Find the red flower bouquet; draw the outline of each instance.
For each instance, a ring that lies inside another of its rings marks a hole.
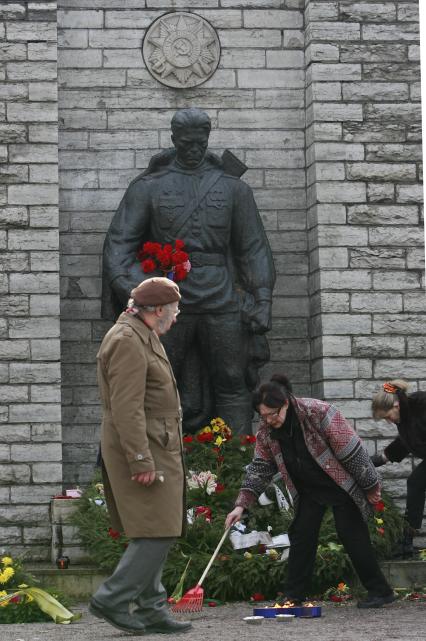
[[[156,271],[160,271],[166,276],[175,281],[181,281],[185,279],[191,268],[188,253],[184,251],[184,243],[181,239],[176,239],[174,246],[169,243],[162,245],[157,242],[146,242],[138,249],[137,258],[140,262],[142,271],[147,274]]]

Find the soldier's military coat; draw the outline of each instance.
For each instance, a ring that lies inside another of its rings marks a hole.
[[[157,335],[138,317],[123,313],[104,338],[97,356],[99,384],[103,408],[101,443],[106,498],[114,530],[123,530],[129,538],[179,537],[183,532],[186,513],[184,506],[185,496],[185,479],[182,448],[181,419],[180,401],[175,379],[167,356]],[[131,475],[152,470],[163,471],[165,482],[155,481],[149,488],[131,480]]]

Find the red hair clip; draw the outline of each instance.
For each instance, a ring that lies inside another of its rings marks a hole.
[[[398,388],[388,382],[383,383],[383,387],[384,391],[391,394],[395,394],[396,393]]]

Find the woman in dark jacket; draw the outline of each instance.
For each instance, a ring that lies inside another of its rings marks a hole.
[[[382,452],[371,457],[376,468],[388,462],[401,462],[409,453],[422,460],[415,468],[407,480],[407,495],[405,516],[407,523],[405,530],[400,552],[405,557],[413,556],[413,537],[421,527],[425,505],[426,485],[426,392],[420,391],[407,395],[408,382],[398,379],[383,383],[383,389],[374,395],[372,403],[373,418],[382,419],[397,426],[398,436]]]
[[[281,475],[295,505],[295,517],[289,529],[290,546],[285,600],[300,602],[305,599],[314,568],[320,527],[327,505],[332,507],[338,535],[368,593],[367,597],[357,604],[362,608],[375,608],[391,602],[396,598],[379,567],[370,540],[366,520],[373,510],[372,505],[380,499],[380,487],[377,473],[359,437],[336,407],[323,401],[310,398],[296,398],[291,392],[291,386],[286,376],[275,374],[269,382],[260,386],[253,394],[253,404],[262,419],[257,434],[254,458],[247,468],[245,477],[233,511],[228,514],[226,521],[227,528],[240,520],[245,509],[254,503],[278,471]]]

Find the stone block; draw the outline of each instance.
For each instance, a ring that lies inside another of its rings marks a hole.
[[[407,357],[417,358],[421,357],[426,358],[426,339],[423,337],[407,337]],[[401,354],[401,356],[405,356],[405,354]]]
[[[59,292],[59,279],[57,273],[45,273],[40,272],[36,274],[22,274],[18,273],[9,275],[10,293],[28,293],[51,294]],[[36,299],[33,298],[33,304]]]
[[[2,252],[0,255],[0,269],[3,273],[8,272],[28,271],[29,265],[28,255],[22,252]]]
[[[28,315],[29,311],[29,305],[28,296],[8,296],[0,296],[0,314],[3,316],[24,316]],[[2,327],[0,327],[0,336],[2,333]]]
[[[423,203],[423,185],[419,184],[414,184],[410,185],[397,185],[396,188],[397,202],[404,202],[408,203],[415,202]]]
[[[29,133],[28,138],[29,142],[33,143],[37,142],[44,143],[58,143],[58,128],[56,124],[52,124],[48,125],[44,124],[40,124],[38,125],[29,125],[28,130]]]
[[[270,109],[266,110],[260,109],[243,111],[237,110],[231,110],[227,110],[219,111],[218,117],[219,127],[235,129],[239,127],[251,129],[276,128],[278,129],[283,126],[287,129],[297,128],[302,130],[304,126],[304,114],[295,109]]]
[[[319,294],[320,301],[320,305],[319,310],[325,314],[330,313],[340,313],[349,312],[349,295],[345,293],[328,292],[320,291]]]
[[[37,339],[31,341],[31,352],[33,361],[60,361],[60,341],[55,338],[51,339]]]
[[[387,293],[383,292],[371,292],[362,294],[354,293],[351,296],[351,311],[366,313],[385,312],[390,309],[394,312],[402,311],[403,307],[402,302],[402,295],[391,292]],[[385,281],[383,284],[383,289],[387,289]],[[375,275],[373,272],[373,282]]]
[[[26,207],[4,207],[0,212],[0,227],[6,227],[9,229],[16,227],[28,227],[28,213]],[[0,178],[4,178],[1,174],[0,174]],[[1,172],[1,165],[0,167],[0,172]]]
[[[321,288],[338,290],[342,289],[357,290],[367,290],[371,288],[371,272],[364,270],[324,270],[321,276]]]
[[[362,121],[363,119],[362,105],[353,103],[348,104],[336,102],[316,102],[316,103],[307,108],[307,117],[309,122],[318,121],[329,122]]]
[[[62,442],[62,431],[60,423],[41,423],[43,422],[31,425],[31,440],[34,442]]]
[[[377,249],[371,248],[363,248],[359,249],[350,249],[350,266],[354,268],[404,268],[405,264],[405,250],[397,248],[392,249],[382,248]]]
[[[27,185],[18,185],[20,186],[11,185],[8,189],[8,200],[10,204],[21,204],[25,205],[38,204],[56,204],[58,201],[58,189],[57,185],[41,185],[29,184]]]
[[[321,246],[366,246],[368,243],[368,234],[367,230],[361,227],[337,225],[323,225],[318,228],[317,236],[318,244]]]
[[[62,450],[61,443],[33,444],[11,444],[11,460],[14,462],[29,462],[32,464],[36,462],[62,461]],[[51,491],[46,500],[49,499],[52,494],[52,489]]]
[[[331,62],[332,63],[324,63],[314,62],[307,68],[307,79],[308,83],[312,81],[336,82],[337,81],[350,81],[361,80],[361,65],[356,63],[355,64]]]
[[[11,425],[13,424],[2,424],[0,427],[0,435],[1,441],[5,444],[17,442],[27,442],[31,440],[30,431],[30,424]],[[1,497],[0,498],[0,502],[2,502]]]
[[[58,232],[55,230],[30,230],[26,231],[22,230],[10,230],[8,236],[8,248],[11,250],[19,250],[23,251],[28,250],[53,250],[58,248]]]
[[[323,356],[330,357],[334,357],[351,356],[351,338],[348,336],[332,336],[331,335],[319,337],[314,339],[313,351],[313,355],[315,358],[319,358]],[[343,397],[352,397],[353,395],[352,382],[350,385],[351,391],[345,383],[339,382],[338,386],[344,386],[346,392]],[[338,395],[335,389],[332,396],[336,396]]]
[[[389,372],[399,371],[404,372],[404,378],[418,379],[424,376],[424,369],[426,365],[426,359],[412,359],[407,359],[377,360],[375,364],[375,376],[378,377],[384,378],[389,375]]]
[[[358,419],[371,416],[371,403],[368,399],[367,401],[355,399],[351,400],[344,400],[336,399],[333,403],[343,415],[346,419]],[[348,381],[349,385],[352,383]]]
[[[406,246],[411,247],[416,245],[420,246],[424,246],[424,236],[423,231],[417,227],[408,226],[395,228],[391,227],[374,227],[369,230],[369,237],[370,245],[375,246],[391,246],[393,245],[397,247]]]
[[[10,383],[56,383],[60,382],[60,368],[58,363],[10,363]]]
[[[30,400],[35,403],[37,402],[44,403],[61,403],[61,391],[59,385],[50,385],[31,385],[30,390]]]
[[[51,421],[61,421],[61,407],[59,403],[26,403],[22,405],[11,405],[9,411],[9,419],[11,423],[19,423],[31,421],[32,423]]]
[[[27,47],[28,49],[28,60],[39,61],[57,61],[57,46],[55,42],[45,42],[41,41],[39,42],[29,42]]]
[[[321,82],[313,81],[308,86],[306,90],[306,102],[308,106],[314,101],[339,101],[342,97],[342,92],[341,90],[342,82]]]
[[[308,45],[311,41],[324,40],[332,43],[336,41],[341,41],[345,42],[353,40],[360,40],[360,25],[354,22],[352,23],[348,23],[336,21],[315,21],[307,24],[306,31],[306,41]]]
[[[268,29],[282,29],[301,28],[303,25],[303,16],[300,12],[292,11],[288,11],[281,9],[277,10],[271,9],[255,9],[251,10],[245,9],[243,12],[244,28],[255,29],[265,28]]]
[[[23,538],[24,544],[30,544],[36,542],[40,544],[45,543],[50,543],[51,539],[51,526],[40,526],[38,527],[27,527],[23,528]]]
[[[137,49],[115,49],[92,50],[101,53],[103,58],[103,66],[106,68],[121,68],[125,69],[134,68],[140,69],[142,62],[141,51]],[[92,56],[92,60],[89,56],[87,62],[84,66],[102,66],[100,65],[88,64],[94,60]],[[69,62],[66,66],[73,67],[72,61],[72,57],[70,57]],[[125,15],[129,12],[120,12]]]
[[[425,254],[424,249],[420,248],[421,249],[407,249],[407,269],[423,269],[425,261]]]
[[[79,87],[83,88],[102,87],[123,87],[126,83],[126,77],[121,70],[107,69],[73,69],[71,70],[61,70],[60,79],[60,86],[65,89]]]
[[[334,44],[322,43],[313,42],[307,46],[305,53],[305,57],[306,65],[308,65],[312,62],[339,61],[339,46]]]
[[[418,292],[412,292],[404,294],[404,311],[409,312],[426,312],[426,301],[423,290]],[[422,260],[423,263],[422,268],[424,265],[424,252],[423,252]]]
[[[30,484],[31,472],[29,465],[0,465],[0,484]]]
[[[355,163],[351,164],[349,163],[347,167],[347,177],[351,180],[365,180],[412,181],[416,179],[416,165],[413,163]]]
[[[36,463],[32,465],[32,477],[34,483],[62,483],[62,463]]]
[[[22,41],[26,42],[35,41],[49,41],[56,42],[56,24],[51,22],[27,21],[21,21],[17,22],[9,22],[7,25],[7,41]]]
[[[60,312],[60,301],[58,295],[32,295],[30,298],[30,310],[31,316],[59,316]],[[59,290],[59,282],[57,283],[55,292]],[[55,273],[55,277],[58,282],[58,277]]]
[[[314,146],[315,159],[318,161],[353,160],[364,160],[364,147],[360,144],[336,143],[332,143],[316,143]],[[361,163],[356,163],[357,165]]]
[[[307,146],[319,141],[324,140],[330,141],[335,140],[342,140],[342,123],[322,122],[315,122],[306,128],[306,142]]]
[[[413,206],[393,205],[357,205],[348,207],[347,220],[350,224],[362,225],[366,224],[371,225],[402,225],[406,224],[411,225],[418,223],[418,216],[417,207]]]
[[[237,71],[238,85],[241,88],[256,89],[270,89],[275,88],[296,89],[304,87],[304,72],[301,70],[283,69],[270,69],[266,70],[254,69],[242,69]],[[253,46],[258,46],[254,44]]]
[[[350,378],[369,378],[372,374],[372,367],[371,362],[367,359],[341,358],[323,358],[320,364],[315,363],[313,367],[313,376],[314,380],[325,379],[341,379],[346,380]]]
[[[61,49],[65,48],[80,49],[86,49],[88,46],[88,29],[66,29],[62,28],[58,30],[58,47]]]
[[[279,27],[275,29],[252,29],[236,30],[230,29],[219,30],[218,33],[221,44],[222,47],[226,48],[230,47],[237,48],[241,47],[248,48],[263,48],[268,49],[281,46],[281,34]]]
[[[266,52],[266,64],[267,68],[283,68],[295,69],[304,68],[304,55],[303,51],[295,50],[270,50]]]
[[[419,273],[405,271],[394,271],[385,270],[381,271],[377,271],[373,273],[373,289],[384,289],[396,291],[400,291],[401,289],[419,289],[421,286],[421,277]],[[393,305],[391,310],[394,311]]]
[[[405,126],[401,123],[390,123],[386,121],[373,122],[369,121],[360,123],[352,122],[343,124],[343,138],[348,141],[355,142],[369,142],[367,143],[377,142],[381,143],[386,142],[402,142],[406,140],[405,131]]]
[[[408,85],[404,83],[362,82],[348,82],[343,85],[343,99],[349,101],[382,101],[397,100],[404,101],[408,100],[409,94],[408,89]]]
[[[409,45],[408,48],[408,60],[411,61],[420,61],[420,46],[418,45]]]
[[[130,29],[110,29],[104,28],[99,30],[93,29],[89,29],[89,47],[94,49],[99,48],[133,48],[140,49],[145,30],[136,28]]]
[[[33,272],[42,271],[55,271],[55,272],[59,271],[59,252],[49,251],[45,251],[41,252],[30,252],[31,268]]]
[[[396,429],[394,425],[391,425],[384,421],[376,421],[371,418],[357,421],[357,433],[361,438],[392,439],[396,436]],[[381,468],[379,473],[382,473],[383,468]],[[370,417],[371,415],[371,408],[370,410]],[[370,382],[364,382],[368,384]]]
[[[10,162],[23,163],[56,163],[58,158],[56,145],[50,144],[11,144],[9,147],[9,158]]]
[[[369,202],[386,202],[390,203],[394,201],[395,195],[394,196],[395,188],[393,183],[369,183],[367,186],[367,197]]]
[[[21,527],[12,527],[0,527],[0,543],[7,545],[9,550],[11,544],[17,543],[21,543],[21,531],[22,533]]]
[[[366,81],[387,81],[390,83],[416,82],[420,77],[420,73],[419,66],[414,63],[395,62],[393,63],[385,63],[363,64],[363,79]],[[391,101],[393,97],[389,96],[389,101]]]
[[[355,43],[343,43],[339,45],[340,53],[340,60],[343,62],[359,62],[368,63],[383,62],[388,64],[394,61],[406,61],[406,45],[397,43],[387,44],[382,43],[378,44],[370,42],[367,44]]]
[[[120,169],[133,166],[133,151],[100,151],[96,152],[74,151],[65,151],[59,153],[59,161],[61,169],[92,169],[101,168],[112,169],[116,168]]]
[[[17,63],[8,62],[7,67],[8,79],[14,81],[28,81],[39,80],[43,81],[52,80],[56,80],[57,74],[56,62],[44,61],[28,61],[26,62],[15,62]]]
[[[354,337],[353,342],[353,355],[357,357],[378,358],[386,358],[405,357],[405,344],[403,338],[395,337],[390,341],[388,338],[377,336],[363,337]]]
[[[405,123],[411,123],[414,121],[419,121],[421,117],[421,111],[420,106],[416,103],[385,103],[381,104],[371,103],[367,103],[365,107],[365,115],[367,119],[374,120],[379,120],[380,122],[397,121],[398,124]]]
[[[302,89],[266,89],[262,90],[256,90],[256,106],[259,108],[280,108],[284,107],[289,109],[294,108],[302,109],[304,104],[304,93]],[[252,55],[250,52],[250,60],[252,60]]]
[[[354,335],[371,334],[371,316],[367,314],[353,314],[345,313],[341,314],[333,313],[323,314],[322,321],[322,330],[324,335]]]
[[[0,397],[3,403],[24,403],[28,401],[28,387],[25,385],[10,385],[0,385]]]
[[[38,485],[32,484],[28,486],[20,487],[11,487],[11,502],[15,504],[25,503],[26,504],[48,503],[53,495],[61,492],[62,488],[61,485],[55,485],[50,483],[43,485]]]
[[[31,81],[29,84],[29,100],[32,101],[48,102],[49,101],[57,101],[58,88],[57,87],[57,82],[40,82],[36,83]],[[37,79],[37,74],[32,78],[29,79]]]
[[[104,25],[104,12],[101,10],[90,10],[85,8],[84,10],[58,10],[57,15],[58,27],[63,28],[77,29],[80,28],[102,28]]]
[[[27,131],[25,125],[11,124],[0,124],[0,142],[4,144],[13,143],[22,143],[26,142],[27,138]]]
[[[389,334],[410,335],[424,335],[424,317],[418,314],[390,314],[376,314],[373,320],[373,332],[376,334]],[[397,363],[388,371],[397,371]],[[403,370],[399,370],[404,372],[404,377],[409,377],[407,373]],[[418,378],[422,375],[416,376],[412,378]],[[384,376],[388,376],[387,372]]]
[[[29,342],[25,340],[0,340],[0,360],[24,360],[28,359],[30,355]],[[0,307],[0,311],[4,311],[1,309]]]
[[[375,23],[378,21],[383,22],[396,22],[396,8],[394,2],[365,2],[344,3],[340,8],[340,15],[341,19],[364,23],[372,22]]]
[[[345,180],[345,167],[343,163],[335,162],[316,162],[311,168],[311,174],[308,169],[308,184],[311,184],[317,181],[328,181]]]
[[[30,221],[31,227],[48,227],[57,228],[59,225],[59,213],[57,207],[45,206],[34,206],[30,208]],[[48,166],[44,165],[44,166],[34,166],[34,172],[44,173],[46,167],[54,169],[56,176],[56,181],[51,182],[57,182],[57,165]],[[33,168],[30,166],[30,173],[33,174]]]
[[[303,170],[288,170],[279,169],[275,170],[265,170],[265,187],[302,187],[305,183],[305,176]],[[290,222],[287,220],[283,222],[283,228],[287,228],[286,223]],[[304,220],[302,224],[304,225]]]
[[[28,182],[28,167],[20,165],[3,164],[5,165],[0,165],[0,182],[4,184],[10,184],[23,183]],[[0,226],[3,218],[2,212],[0,214]]]
[[[363,41],[390,41],[394,42],[403,41],[413,41],[417,43],[419,39],[419,24],[385,24],[363,25]]]

